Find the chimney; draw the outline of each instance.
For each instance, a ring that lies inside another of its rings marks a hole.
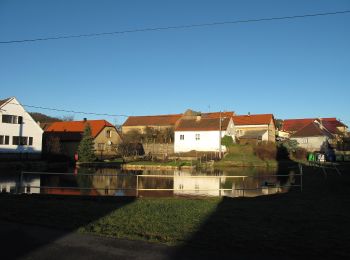
[[[83,121],[86,122],[87,120],[87,118],[83,118]]]
[[[250,112],[248,112],[248,116],[250,116]]]

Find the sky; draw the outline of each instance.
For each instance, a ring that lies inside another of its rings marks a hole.
[[[0,99],[15,96],[23,104],[61,109],[118,115],[151,115],[181,113],[189,108],[199,111],[234,111],[238,114],[255,113],[273,113],[276,118],[335,117],[350,125],[349,99],[350,95],[350,13],[338,15],[254,23],[234,24],[186,29],[153,31],[94,37],[7,44],[0,44]],[[350,10],[350,1],[298,0],[247,0],[237,1],[171,0],[79,1],[62,0],[56,1],[0,0],[0,41],[4,41],[57,36],[129,30],[147,28],[287,16]],[[53,116],[73,115],[78,120],[87,117],[91,119],[105,119],[121,125],[126,117],[96,116],[26,108],[30,111],[40,112]]]

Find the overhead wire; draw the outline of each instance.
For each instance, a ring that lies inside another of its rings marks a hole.
[[[245,23],[254,23],[268,21],[283,20],[287,20],[305,18],[325,16],[335,15],[346,14],[350,13],[350,10],[344,10],[342,11],[318,13],[316,13],[299,15],[276,17],[260,18],[240,20],[227,21],[207,23],[192,24],[184,25],[157,27],[134,29],[118,31],[106,32],[94,33],[71,35],[56,36],[48,37],[34,38],[15,40],[0,41],[0,44],[10,44],[30,42],[44,41],[66,39],[78,38],[89,37],[96,37],[109,35],[113,35],[133,33],[168,30],[185,29],[190,29],[194,28],[203,27],[215,26]]]

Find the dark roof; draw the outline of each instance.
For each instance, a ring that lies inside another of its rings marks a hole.
[[[6,99],[0,100],[0,107],[1,107],[12,98],[8,98]]]
[[[219,117],[223,118],[227,117],[229,118],[235,116],[235,114],[232,110],[232,112],[214,112],[206,113],[202,113],[202,118],[221,118]]]
[[[219,131],[220,129],[220,119],[218,118],[203,118],[199,119],[183,119],[179,121],[177,127],[176,125],[175,131]],[[222,125],[222,130],[226,130],[230,121],[230,118],[224,118],[225,119],[222,119],[221,127]]]
[[[306,137],[323,136],[332,137],[332,135],[325,129],[319,124],[315,122],[311,122],[301,129],[295,133],[291,135],[292,139],[294,137]]]
[[[169,115],[165,115],[145,116],[131,116],[124,122],[123,126],[174,126],[178,120],[182,117],[182,114],[173,114]]]
[[[123,125],[124,127],[129,126],[175,126],[178,121],[179,120],[185,117],[189,119],[190,118],[195,118],[196,116],[200,116],[203,118],[220,118],[220,113],[222,118],[234,116],[234,112],[220,112],[202,113],[190,110],[188,110],[183,114],[170,114],[166,115],[144,116],[131,116],[125,121]]]
[[[273,114],[253,114],[251,115],[241,115],[233,116],[232,118],[235,125],[267,125],[271,123],[273,118]]]

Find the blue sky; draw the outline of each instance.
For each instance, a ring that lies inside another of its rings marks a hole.
[[[100,113],[138,115],[180,113],[189,108],[202,111],[234,110],[237,114],[254,113],[273,113],[277,118],[338,117],[350,126],[349,98],[350,94],[350,14],[279,21],[205,27],[192,29],[134,33],[124,35],[0,45],[0,74],[1,98],[15,96],[24,104]],[[233,1],[134,1],[32,1],[0,0],[0,41],[74,34],[115,31],[132,29],[271,17],[350,10],[350,1],[309,0],[291,1],[286,0],[266,1],[257,0]],[[27,109],[55,116],[61,116],[69,114],[35,109]],[[123,123],[124,117],[104,118],[112,122]],[[74,118],[79,119],[87,116],[76,114]],[[101,118],[96,115],[88,118]]]

